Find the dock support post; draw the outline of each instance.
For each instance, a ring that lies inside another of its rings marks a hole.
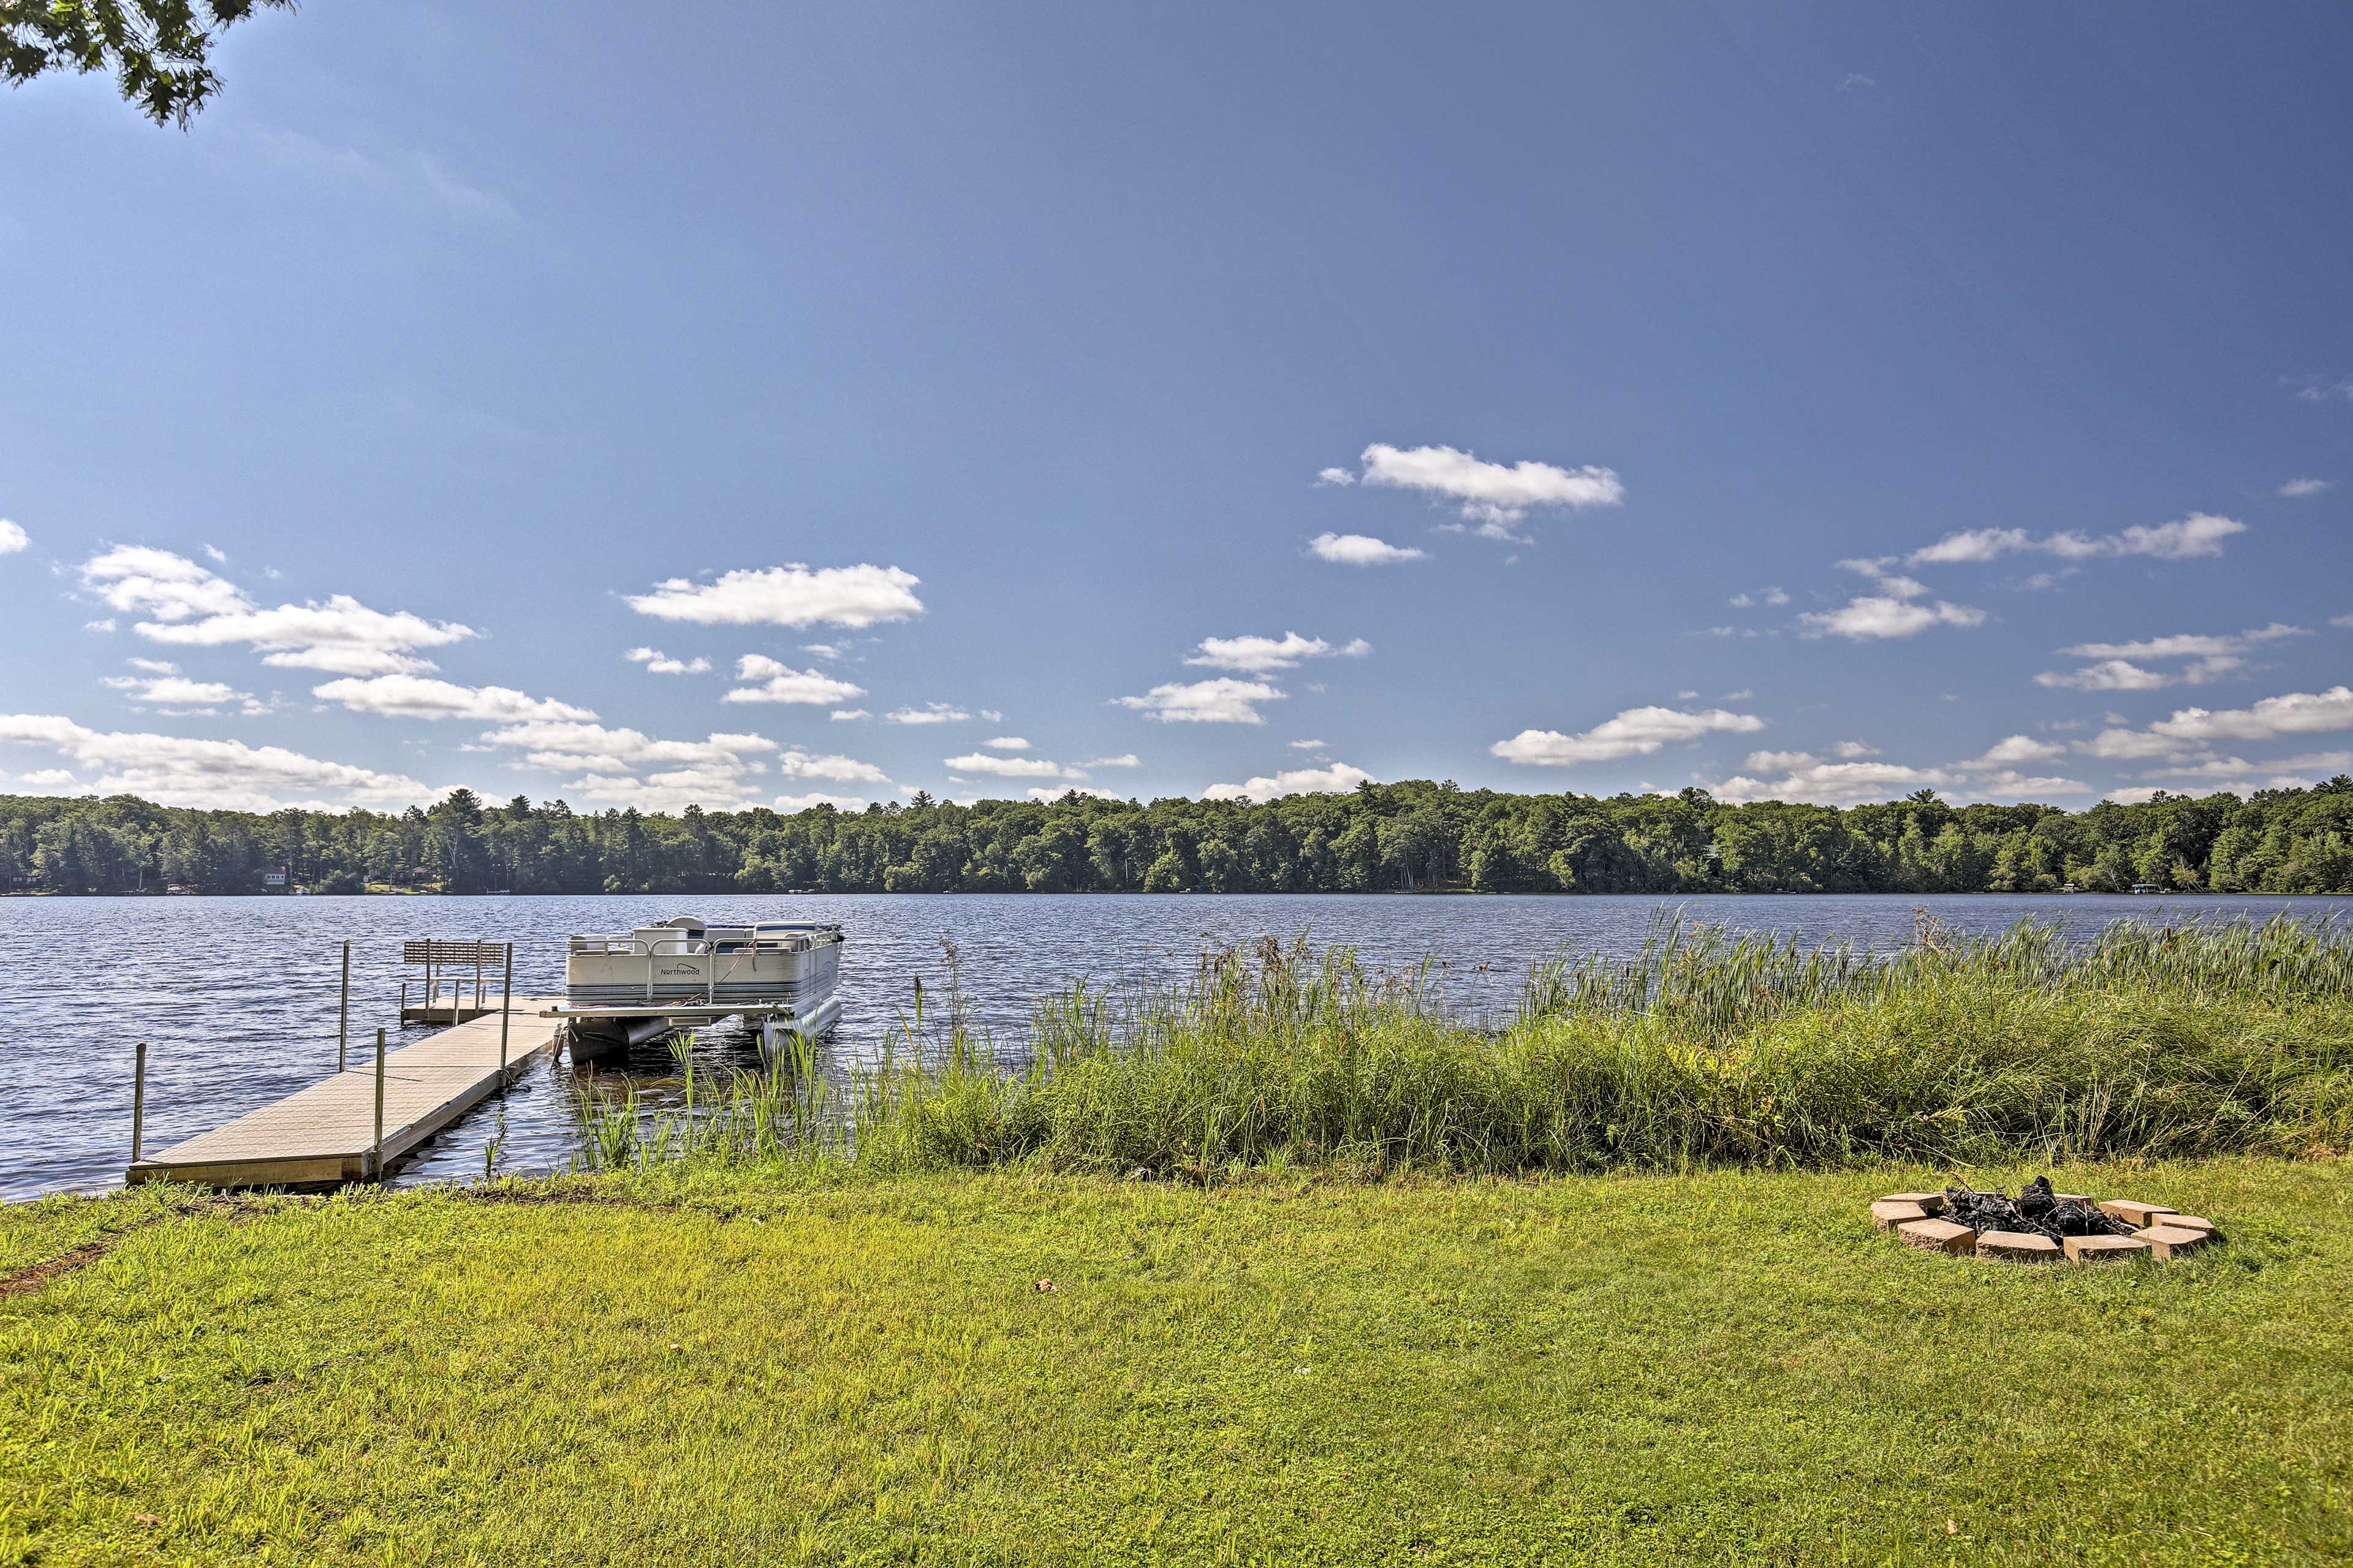
[[[380,1026],[377,1031],[375,1086],[374,1132],[371,1162],[375,1179],[381,1181],[383,1177],[383,1136],[385,1059],[385,1030]]]
[[[135,1048],[133,1124],[132,1131],[132,1162],[134,1165],[142,1160],[143,1146],[143,1107],[148,1043],[140,1040]]]
[[[429,1026],[435,993],[432,951],[433,939],[428,935],[426,942],[424,1007],[421,1016],[421,1021]]]
[[[339,1010],[338,1073],[344,1071],[347,1066],[348,1014],[351,946],[349,939],[343,942],[341,996]]]
[[[483,990],[482,945],[479,941],[473,944],[475,951],[475,1008],[478,1015],[482,1009]],[[459,1021],[453,1008],[453,1024]]]
[[[504,961],[504,974],[502,983],[501,1023],[500,1039],[500,1066],[502,1077],[507,1065],[508,1054],[508,1038],[511,1017],[512,962],[512,942],[505,943]]]

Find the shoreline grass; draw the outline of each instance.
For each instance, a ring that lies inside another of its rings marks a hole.
[[[1741,1167],[1828,1169],[1894,1160],[1939,1165],[2343,1150],[2353,1138],[2353,942],[2338,924],[2279,919],[2266,923],[2171,930],[2120,921],[2082,947],[2030,923],[1994,938],[1962,938],[1929,921],[1903,952],[1875,955],[1669,923],[1633,961],[1569,960],[1536,967],[1514,1016],[1493,1028],[1449,1014],[1421,977],[1369,974],[1350,951],[1275,942],[1208,955],[1189,985],[1121,1000],[1077,985],[1037,1011],[1028,1067],[1008,1073],[965,1026],[952,992],[944,1026],[930,1033],[911,1020],[899,1057],[878,1071],[828,1084],[808,1053],[791,1072],[713,1085],[700,1116],[641,1119],[633,1104],[598,1113],[584,1163],[607,1169],[671,1161],[817,1161],[900,1172],[990,1167],[1210,1179],[1245,1170],[1317,1165],[1377,1178],[1410,1170],[1476,1174]]]

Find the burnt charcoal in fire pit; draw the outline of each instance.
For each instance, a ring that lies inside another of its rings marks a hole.
[[[2047,1177],[2039,1177],[2023,1189],[2015,1202],[2000,1192],[1980,1193],[1959,1185],[1947,1188],[1947,1209],[1945,1217],[1979,1231],[2005,1231],[2038,1234],[2058,1242],[2072,1236],[2131,1235],[2132,1228],[2089,1205],[2057,1198]]]

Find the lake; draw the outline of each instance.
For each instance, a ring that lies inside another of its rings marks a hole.
[[[353,1050],[396,1019],[402,941],[427,937],[515,942],[517,994],[560,991],[565,939],[692,912],[716,922],[782,918],[839,921],[846,929],[842,1022],[825,1054],[830,1066],[872,1061],[910,1007],[917,978],[935,999],[947,984],[945,942],[956,948],[972,1023],[987,1031],[1003,1060],[1018,1063],[1031,1005],[1078,978],[1103,985],[1162,983],[1188,976],[1202,951],[1271,935],[1353,945],[1369,965],[1411,969],[1430,958],[1450,1005],[1490,1016],[1509,1006],[1530,963],[1564,949],[1630,954],[1665,910],[1741,928],[1894,948],[1910,940],[1922,907],[1965,931],[1997,931],[2022,919],[2058,921],[2078,936],[2124,916],[2174,922],[2353,911],[2353,899],[2052,896],[1428,897],[1362,895],[687,895],[657,897],[0,899],[0,935],[18,956],[0,975],[0,1198],[118,1185],[128,1154],[134,1042],[150,1042],[146,1145],[158,1151],[333,1072],[341,942],[353,942]],[[535,1065],[506,1097],[477,1110],[396,1173],[396,1184],[479,1176],[491,1131],[504,1119],[504,1172],[562,1170],[577,1152],[576,1079],[562,1061]],[[658,1045],[597,1079],[604,1088],[634,1081],[659,1103],[676,1091],[676,1062]],[[697,1061],[714,1069],[758,1065],[748,1034],[721,1030],[697,1043]]]

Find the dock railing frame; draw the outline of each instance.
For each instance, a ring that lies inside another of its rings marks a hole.
[[[501,1003],[511,1002],[512,943],[426,938],[403,942],[402,963],[424,965],[425,985],[421,1022],[432,1023],[438,994],[437,970],[449,976],[452,991],[450,1024],[462,1023],[465,1005],[464,978],[454,971],[469,963],[474,969],[474,1008],[477,1014],[486,1011],[487,965],[502,962],[507,965],[508,993]]]

